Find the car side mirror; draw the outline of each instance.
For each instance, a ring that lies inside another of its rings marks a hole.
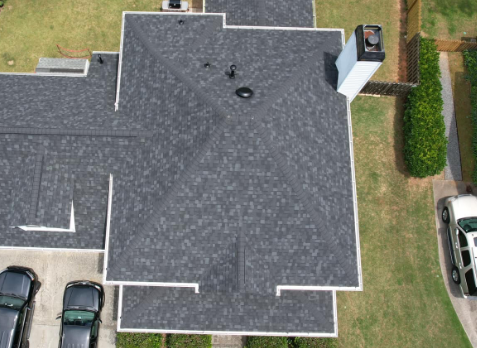
[[[62,316],[60,315],[56,317],[56,320],[60,319]]]
[[[102,324],[102,320],[100,319],[97,320]]]

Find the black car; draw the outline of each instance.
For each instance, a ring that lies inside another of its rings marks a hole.
[[[93,348],[97,347],[101,310],[104,304],[104,290],[101,284],[89,281],[74,281],[67,284],[64,295],[63,302],[63,309],[62,314],[56,319],[62,319],[59,348],[76,347]]]
[[[0,272],[0,347],[5,348],[25,348],[29,346],[28,338],[29,338],[35,303],[34,298],[41,286],[37,276],[32,269],[18,266],[11,266]]]

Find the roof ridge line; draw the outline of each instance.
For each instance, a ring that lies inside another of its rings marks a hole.
[[[134,237],[131,244],[125,243],[125,249],[135,249],[139,243],[142,235],[147,228],[152,228],[155,220],[158,216],[157,212],[163,209],[176,195],[180,187],[188,176],[189,177],[197,166],[208,152],[217,139],[224,131],[228,123],[226,117],[225,119],[220,120],[216,127],[204,144],[190,163],[182,172],[180,176],[171,186],[165,194],[165,198],[155,205],[151,214],[138,230],[139,232]],[[123,250],[116,261],[114,266],[110,267],[110,273],[121,266],[122,262],[126,262],[128,258],[128,254],[125,250]]]
[[[313,54],[290,78],[281,85],[281,87],[266,100],[265,100],[263,104],[257,108],[257,110],[254,115],[251,115],[256,119],[261,118],[268,109],[269,107],[282,98],[284,93],[301,79],[304,74],[309,70],[316,61],[317,57]]]
[[[4,127],[0,126],[0,134],[13,134],[36,135],[43,135],[88,136],[122,137],[139,137],[137,136],[149,137],[153,135],[153,131],[143,130],[106,130],[84,129],[71,129],[49,128],[21,127]]]
[[[184,75],[177,67],[177,62],[171,65],[170,61],[158,53],[158,52],[147,39],[145,33],[141,30],[136,22],[132,19],[128,19],[128,23],[130,24],[133,31],[136,35],[141,43],[143,44],[150,54],[164,66],[177,78],[186,86],[190,88],[198,97],[208,105],[216,112],[223,117],[227,117],[228,113],[218,104],[191,80]]]
[[[312,205],[307,193],[300,186],[290,168],[286,163],[286,160],[281,155],[275,147],[272,141],[268,136],[264,127],[255,120],[253,121],[256,125],[259,133],[265,144],[267,144],[271,154],[275,159],[278,167],[293,189],[297,194],[300,200],[304,200],[304,207],[314,222],[318,225],[317,227],[320,231],[323,239],[329,249],[337,255],[341,255],[336,243],[336,239],[332,238],[332,234],[328,233],[324,230],[324,224],[318,215],[317,211],[311,207],[314,205]],[[338,263],[342,268],[343,270],[347,270],[348,267],[342,263],[342,258],[338,257]]]

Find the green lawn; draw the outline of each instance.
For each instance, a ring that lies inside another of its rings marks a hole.
[[[357,97],[352,105],[352,111],[360,227],[361,248],[364,288],[364,292],[338,292],[339,337],[338,342],[340,347],[449,347],[449,341],[456,347],[471,347],[467,337],[454,311],[444,286],[438,258],[436,229],[434,217],[431,179],[415,179],[408,176],[403,165],[402,106],[400,100],[390,97],[375,98]]]
[[[98,51],[119,51],[121,31],[122,11],[128,10],[135,11],[159,11],[161,1],[157,0],[103,0],[99,1],[83,0],[50,0],[46,1],[28,0],[7,0],[3,10],[0,14],[0,72],[33,72],[40,57],[61,57],[56,48],[56,43],[68,49],[78,49],[87,48]],[[13,61],[14,65],[8,65],[8,61]]]
[[[477,1],[473,0],[422,0],[423,8],[422,16],[423,20],[422,30],[424,34],[434,38],[460,40],[462,37],[477,36]]]

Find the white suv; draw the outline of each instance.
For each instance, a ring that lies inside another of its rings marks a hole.
[[[448,224],[447,231],[451,260],[453,265],[452,272],[453,281],[460,285],[464,298],[477,296],[476,266],[477,248],[477,197],[470,194],[461,195],[450,197],[445,200],[445,206],[442,212],[442,221]]]

